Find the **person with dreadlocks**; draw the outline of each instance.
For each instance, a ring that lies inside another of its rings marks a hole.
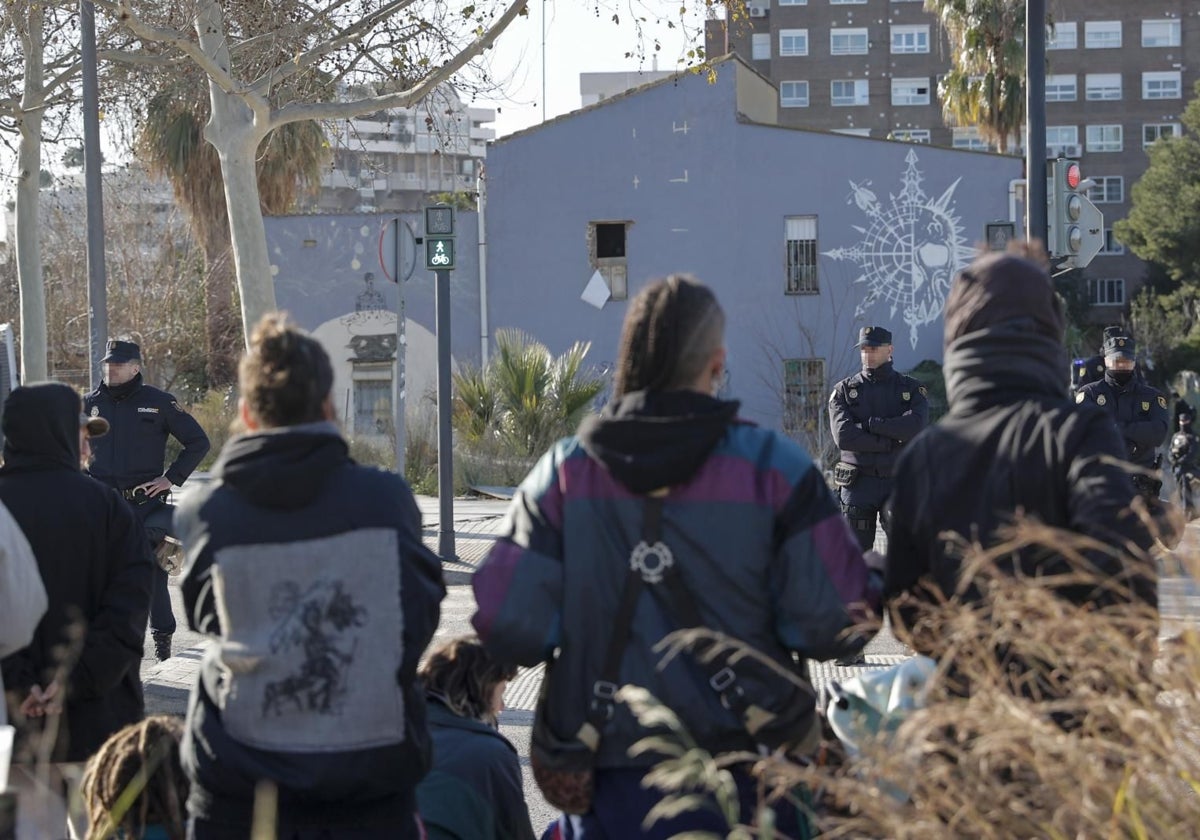
[[[180,762],[180,743],[184,729],[182,718],[166,715],[153,715],[138,723],[129,725],[114,733],[88,762],[83,776],[81,790],[87,812],[87,840],[98,840],[115,836],[126,840],[183,840],[186,836],[186,803],[189,785]]]
[[[566,840],[664,838],[686,831],[721,833],[727,829],[715,803],[643,826],[662,793],[641,783],[658,756],[629,750],[650,732],[614,694],[621,684],[643,687],[674,712],[702,748],[714,754],[770,747],[805,753],[817,745],[818,722],[804,658],[825,660],[855,653],[867,640],[853,628],[869,618],[882,578],[865,564],[862,551],[818,467],[801,447],[780,434],[737,419],[739,403],[716,398],[725,370],[724,314],[711,290],[689,275],[675,275],[649,284],[631,301],[621,338],[612,399],[599,416],[585,420],[576,434],[551,448],[523,481],[509,507],[505,531],[472,580],[478,608],[472,621],[485,647],[499,662],[527,666],[549,662],[535,719],[530,763],[547,800],[570,814],[559,823]],[[669,633],[686,628],[714,631],[757,651],[772,667],[707,646],[666,658],[658,645]],[[744,816],[754,814],[757,794],[749,766],[734,766]],[[789,836],[804,836],[800,816],[780,800],[777,830]],[[566,764],[589,763],[594,787],[575,782],[564,770]]]

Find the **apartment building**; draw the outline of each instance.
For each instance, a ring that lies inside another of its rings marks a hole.
[[[1105,215],[1106,247],[1085,273],[1097,321],[1116,316],[1145,276],[1145,265],[1111,237],[1111,223],[1128,215],[1131,188],[1148,166],[1147,148],[1157,139],[1180,132],[1182,114],[1200,76],[1200,4],[1194,0],[1048,0],[1052,24],[1047,34],[1046,109],[1046,155],[1079,158],[1084,174],[1098,182],[1090,194]],[[735,51],[778,87],[781,124],[978,151],[988,148],[973,128],[951,126],[943,119],[937,95],[938,80],[950,65],[950,46],[935,17],[925,10],[923,0],[752,0],[749,26],[728,26],[725,21],[709,21],[707,47],[710,56]],[[1024,132],[1009,144],[1009,152],[1021,152]]]
[[[329,214],[415,211],[426,203],[430,194],[475,191],[478,168],[486,155],[486,143],[495,137],[494,129],[487,126],[495,120],[495,110],[465,106],[451,88],[444,85],[419,106],[386,110],[333,123],[326,128],[333,151],[333,163],[322,180],[321,190],[315,196],[302,200],[302,210]]]

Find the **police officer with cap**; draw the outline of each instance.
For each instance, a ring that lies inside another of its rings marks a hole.
[[[892,469],[902,447],[928,424],[928,406],[925,389],[917,380],[894,371],[892,333],[879,325],[861,328],[859,342],[862,370],[844,379],[835,386],[829,401],[830,422],[833,438],[841,453],[834,475],[843,509],[864,551],[871,549],[874,543],[877,523],[892,486]]]
[[[1100,354],[1084,359],[1077,359],[1073,361],[1074,383],[1073,389],[1077,391],[1084,386],[1102,379],[1105,371],[1105,361],[1103,343]],[[1119,326],[1109,326],[1104,328],[1103,335],[1103,341],[1107,341],[1111,337],[1124,337],[1127,332],[1126,328]]]
[[[1162,483],[1158,473],[1161,462],[1155,451],[1167,435],[1169,419],[1166,397],[1156,389],[1139,380],[1135,370],[1135,340],[1127,333],[1120,335],[1107,335],[1104,344],[1105,369],[1104,377],[1081,388],[1075,398],[1077,403],[1091,402],[1103,408],[1112,416],[1125,442],[1128,461],[1139,469],[1130,474],[1136,489],[1150,502],[1157,502]]]
[[[169,511],[165,503],[172,485],[181,486],[209,451],[210,441],[199,423],[181,407],[172,395],[142,382],[140,347],[132,341],[109,340],[103,360],[104,382],[84,399],[86,414],[107,420],[111,428],[110,433],[94,442],[91,475],[121,492],[144,525],[148,519],[161,520]],[[167,573],[156,565],[150,616],[150,625],[157,658],[162,661],[171,656],[171,639],[176,626],[167,587]],[[167,469],[163,470],[168,437],[174,437],[182,446],[182,450]],[[155,543],[163,538],[151,536]]]

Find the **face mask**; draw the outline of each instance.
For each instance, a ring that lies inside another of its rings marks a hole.
[[[1108,372],[1114,382],[1122,387],[1128,384],[1133,375],[1134,371],[1130,370],[1126,371],[1117,371],[1113,370]]]

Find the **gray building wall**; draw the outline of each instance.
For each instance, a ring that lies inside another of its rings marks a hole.
[[[512,325],[531,332],[558,353],[578,339],[592,341],[592,363],[613,362],[627,301],[610,301],[598,310],[579,298],[593,272],[587,240],[589,222],[627,220],[628,293],[631,298],[652,277],[691,271],[714,288],[728,315],[729,395],[743,400],[743,414],[766,425],[782,425],[783,359],[825,359],[821,407],[833,382],[859,366],[854,344],[858,326],[878,323],[894,330],[898,366],[905,370],[923,359],[941,359],[941,306],[953,270],[967,261],[988,220],[1008,219],[1008,181],[1021,176],[1022,162],[1013,158],[767,126],[738,121],[737,81],[751,71],[735,60],[721,64],[714,85],[692,75],[650,86],[495,143],[489,153],[488,248],[489,321],[493,329]],[[819,294],[785,294],[786,217],[816,215]]]

